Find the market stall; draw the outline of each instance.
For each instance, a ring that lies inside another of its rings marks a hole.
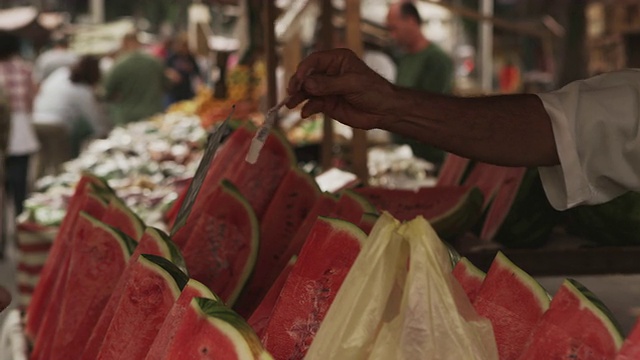
[[[583,285],[568,279],[552,297],[531,276],[639,272],[634,247],[605,247],[566,232],[544,195],[535,169],[499,167],[449,155],[438,177],[406,148],[372,148],[365,131],[352,131],[349,137],[340,138],[341,129],[330,119],[320,116],[305,122],[282,113],[278,123],[281,130],[271,130],[255,165],[244,161],[252,139],[265,119],[259,103],[264,100],[266,110],[278,102],[276,49],[281,44],[290,62],[284,68],[290,73],[302,51],[300,37],[289,33],[282,42],[277,37],[278,12],[273,2],[261,2],[265,62],[242,63],[226,72],[223,91],[203,87],[194,99],[177,103],[161,114],[114,130],[108,138],[93,141],[79,158],[66,164],[62,175],[41,178],[20,219],[19,248],[21,253],[18,278],[26,317],[13,343],[23,355],[29,351],[31,358],[138,358],[169,359],[190,356],[235,356],[242,359],[406,358],[507,359],[541,359],[552,355],[589,353],[612,359],[618,354],[630,354],[640,348],[637,329],[623,346],[624,337],[609,311]],[[347,0],[339,17],[329,2],[321,1],[322,48],[330,48],[334,18],[345,23],[348,45],[358,53],[362,47],[362,26],[359,0]],[[233,105],[237,105],[233,122],[204,177],[204,183],[181,227],[174,227],[206,144],[223,130]],[[298,156],[300,142],[311,140],[322,146],[321,169]],[[347,162],[335,162],[335,143],[346,148]],[[290,9],[298,14],[307,11],[310,2],[294,1]],[[220,38],[207,44],[220,46]]]

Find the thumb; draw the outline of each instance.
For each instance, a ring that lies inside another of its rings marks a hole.
[[[303,87],[308,94],[315,96],[344,95],[363,91],[362,84],[363,83],[358,75],[354,74],[348,74],[333,76],[314,74],[315,75],[310,75],[304,80]]]

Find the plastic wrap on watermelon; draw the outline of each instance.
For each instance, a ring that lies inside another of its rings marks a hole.
[[[451,275],[452,268],[447,247],[439,240],[435,232],[423,217],[401,224],[388,213],[384,213],[377,222],[345,280],[314,339],[305,359],[423,359],[427,358],[476,359],[497,359],[498,355],[491,325],[489,321],[478,316],[460,286]]]

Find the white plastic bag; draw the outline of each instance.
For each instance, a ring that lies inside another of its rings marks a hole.
[[[494,336],[490,322],[478,316],[460,286],[451,275],[451,265],[447,248],[439,239],[427,221],[420,217],[403,225],[386,213],[381,216],[351,269],[318,331],[305,359],[311,360],[322,359],[407,359],[466,359],[494,360],[498,358]]]

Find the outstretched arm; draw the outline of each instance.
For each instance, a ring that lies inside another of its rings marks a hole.
[[[307,116],[320,111],[350,126],[367,129],[380,128],[413,138],[462,156],[500,165],[517,166],[546,166],[559,164],[550,118],[538,96],[525,94],[466,98],[441,95],[396,87],[385,80],[368,67],[351,51],[343,49],[314,53],[304,60],[290,81],[288,89],[291,99],[287,105],[291,108],[308,99],[302,110],[302,115]]]

